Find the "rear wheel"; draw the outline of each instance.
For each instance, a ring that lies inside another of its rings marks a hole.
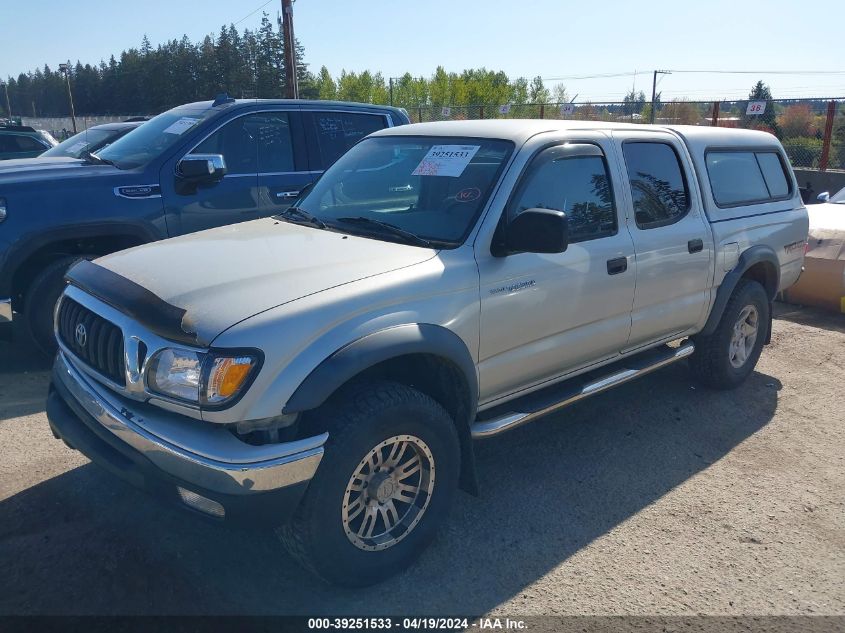
[[[726,306],[716,330],[710,335],[693,337],[695,352],[689,361],[693,372],[704,384],[714,388],[723,389],[734,388],[743,382],[754,369],[758,360],[768,333],[770,309],[768,297],[762,285],[753,280],[743,279],[738,284]]]
[[[37,347],[46,355],[51,356],[56,353],[57,347],[53,329],[53,319],[55,306],[65,287],[64,276],[69,267],[81,259],[90,258],[85,256],[73,256],[59,259],[51,263],[36,276],[27,292],[24,304],[24,311],[30,334]]]
[[[287,549],[302,565],[329,582],[349,586],[365,586],[385,580],[410,564],[431,540],[447,514],[458,480],[460,460],[459,441],[453,421],[442,407],[428,396],[406,385],[381,381],[362,384],[344,391],[323,411],[329,421],[329,435],[321,465],[292,521],[278,530]]]

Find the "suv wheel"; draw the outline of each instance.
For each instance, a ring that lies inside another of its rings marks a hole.
[[[743,382],[756,366],[766,337],[769,321],[770,305],[764,288],[756,281],[744,279],[739,282],[724,311],[716,330],[710,335],[693,337],[696,349],[690,360],[692,371],[703,383],[713,388],[724,389],[734,388]]]
[[[279,534],[288,551],[305,567],[328,582],[350,586],[366,586],[385,580],[410,564],[430,541],[447,514],[458,481],[460,460],[459,442],[454,422],[442,407],[428,396],[408,386],[389,382],[369,382],[344,390],[322,411],[329,420],[329,437],[322,462],[291,522],[279,529]]]
[[[24,311],[30,334],[37,347],[47,356],[52,356],[56,353],[57,345],[53,329],[54,308],[65,287],[64,276],[70,266],[82,259],[90,259],[95,256],[74,256],[59,259],[51,263],[36,276],[27,292],[24,304]]]

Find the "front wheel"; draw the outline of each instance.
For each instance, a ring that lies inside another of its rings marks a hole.
[[[770,305],[767,294],[762,285],[753,280],[743,279],[738,284],[726,306],[716,330],[710,335],[693,337],[695,351],[690,360],[692,370],[699,380],[708,386],[719,389],[731,389],[741,384],[754,369],[759,358],[768,333],[770,318]]]
[[[460,459],[459,441],[453,420],[442,407],[427,395],[402,384],[381,381],[365,383],[345,389],[321,412],[328,420],[329,437],[321,464],[291,522],[278,530],[287,550],[305,567],[329,582],[350,586],[366,586],[385,580],[406,567],[421,553],[445,518],[458,482]]]

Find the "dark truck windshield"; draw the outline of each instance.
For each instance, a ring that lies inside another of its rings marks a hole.
[[[514,145],[504,140],[445,137],[386,136],[366,139],[352,148],[327,170],[312,189],[297,202],[296,206],[331,227],[349,232],[370,234],[394,240],[397,234],[379,230],[378,223],[386,223],[440,247],[458,246],[472,229]]]
[[[69,138],[41,155],[43,157],[62,157],[81,158],[89,151],[96,152],[127,132],[129,128],[113,129],[102,129],[92,128],[81,132]]]
[[[98,157],[113,164],[120,169],[132,169],[145,165],[177,143],[184,134],[195,127],[208,116],[215,112],[211,109],[186,108],[180,107],[168,111],[157,116],[97,153]]]

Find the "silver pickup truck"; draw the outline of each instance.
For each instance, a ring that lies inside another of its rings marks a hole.
[[[472,444],[684,358],[699,381],[713,388],[736,388],[752,372],[770,333],[774,295],[795,282],[802,268],[809,219],[779,141],[767,133],[720,128],[513,120],[429,123],[382,130],[361,141],[301,193],[294,206],[276,217],[220,228],[116,253],[72,268],[54,319],[59,346],[47,408],[53,433],[116,475],[208,517],[274,526],[293,557],[324,579],[351,586],[378,582],[408,565],[442,524],[457,487],[477,493]]]

